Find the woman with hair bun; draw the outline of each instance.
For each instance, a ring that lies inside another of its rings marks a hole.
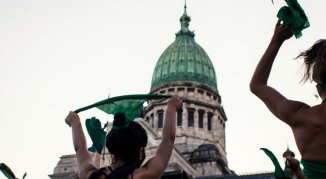
[[[91,156],[87,149],[86,139],[83,131],[79,116],[75,112],[70,112],[65,120],[68,125],[72,127],[73,144],[76,152],[79,175],[80,179],[156,179],[160,178],[167,166],[173,149],[176,131],[176,111],[182,108],[182,103],[178,97],[179,96],[173,96],[169,99],[165,115],[164,126],[162,132],[162,139],[160,144],[157,149],[156,154],[143,165],[142,164],[145,159],[145,148],[147,144],[147,134],[144,128],[136,122],[127,120],[126,116],[122,113],[118,113],[114,115],[114,119],[111,131],[108,134],[106,138],[106,146],[109,152],[112,156],[112,162],[110,166],[105,167],[98,169],[94,166]]]

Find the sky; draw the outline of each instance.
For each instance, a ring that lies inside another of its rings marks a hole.
[[[48,178],[62,155],[74,153],[70,128],[63,122],[68,112],[112,96],[149,93],[152,74],[159,56],[175,39],[175,34],[180,28],[179,18],[183,13],[184,0],[105,0],[81,1],[73,0],[0,0],[0,145],[0,162],[6,163],[19,178],[27,171],[27,178]],[[218,88],[227,117],[226,128],[226,149],[229,168],[240,174],[273,171],[272,163],[259,148],[265,147],[274,152],[280,162],[284,161],[281,156],[288,146],[301,159],[290,128],[271,114],[261,101],[250,92],[249,84],[253,71],[270,40],[277,20],[276,15],[278,10],[285,5],[284,1],[274,0],[274,4],[269,0],[187,0],[187,11],[191,19],[189,28],[195,32],[195,41],[204,48],[214,65],[217,78]],[[298,39],[292,38],[283,45],[277,57],[268,83],[290,99],[299,100],[311,105],[316,105],[322,101],[315,96],[317,93],[313,83],[299,83],[303,73],[302,60],[294,60],[298,53],[306,49],[319,39],[325,37],[326,0],[299,0],[309,19],[311,27],[303,31],[303,36]],[[94,109],[80,114],[82,120],[94,116],[104,121],[108,119],[106,115]]]

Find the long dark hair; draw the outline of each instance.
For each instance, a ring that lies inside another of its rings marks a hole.
[[[304,75],[302,79],[303,82],[306,82],[308,80],[312,81],[313,80],[317,82],[317,83],[326,84],[326,41],[325,39],[321,39],[314,43],[314,45],[307,50],[300,53],[296,58],[297,59],[302,57],[304,59],[305,69]]]
[[[116,158],[118,158],[129,164],[135,164],[135,167],[140,167],[141,164],[145,157],[139,156],[140,151],[141,147],[146,147],[148,140],[147,134],[145,129],[138,123],[133,121],[129,121],[123,113],[118,113],[114,115],[113,126],[111,130],[108,134],[106,138],[106,146],[109,152]],[[140,160],[142,160],[141,162],[140,164]]]

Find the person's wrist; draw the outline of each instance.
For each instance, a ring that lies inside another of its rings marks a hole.
[[[73,121],[76,125],[76,123],[80,124],[80,119],[79,118],[75,118],[75,120]]]
[[[272,44],[281,45],[284,43],[285,39],[274,37],[271,39],[271,42]]]
[[[70,123],[70,126],[75,125],[81,124],[80,123],[80,122],[79,118],[73,118]]]

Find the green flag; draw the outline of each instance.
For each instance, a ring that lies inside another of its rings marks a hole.
[[[14,174],[10,168],[5,164],[4,163],[0,163],[0,169],[3,174],[8,178],[6,179],[14,179],[16,178]]]
[[[27,172],[25,172],[22,178],[23,179],[25,179],[26,175],[27,177]]]
[[[166,99],[172,97],[169,95],[147,94],[137,94],[135,95],[127,95],[114,97],[106,99],[85,107],[75,110],[76,113],[78,113],[95,107],[109,114],[115,114],[119,112],[124,113],[128,120],[131,121],[138,117],[140,117],[144,102],[150,100]],[[94,117],[85,121],[87,130],[90,137],[93,143],[93,145],[87,150],[101,154],[104,146],[106,135],[105,129],[107,124],[102,128],[101,126],[101,122]]]
[[[285,6],[281,8],[278,12],[277,17],[287,25],[289,26],[292,32],[296,38],[298,38],[302,36],[302,30],[309,27],[311,25],[310,24],[306,15],[304,11],[300,5],[297,1],[298,0],[285,0],[288,6]]]
[[[98,118],[93,117],[89,119],[86,119],[85,124],[86,122],[86,128],[89,135],[93,143],[93,144],[88,150],[92,152],[96,152],[100,154],[101,154],[104,147],[105,140],[106,136],[106,132],[105,129],[107,125],[106,123],[102,129],[101,123]]]
[[[281,167],[277,159],[273,153],[269,150],[265,148],[259,148],[264,151],[267,156],[271,159],[275,167],[274,175],[276,178],[277,179],[290,179],[292,178],[288,176],[287,172],[284,171]],[[287,166],[284,167],[287,168]]]
[[[137,94],[135,95],[127,95],[114,97],[103,100],[88,106],[75,110],[76,113],[78,113],[92,108],[95,107],[107,113],[108,114],[113,114],[113,115],[119,112],[120,112],[124,113],[128,120],[132,121],[136,118],[141,116],[140,113],[142,108],[145,101],[151,100],[166,99],[171,97],[171,95],[146,94]]]
[[[15,175],[14,174],[10,168],[5,164],[4,163],[0,163],[0,169],[3,174],[8,178],[6,179],[16,179]],[[25,172],[22,178],[22,179],[26,179],[25,178],[27,174],[27,172]]]

